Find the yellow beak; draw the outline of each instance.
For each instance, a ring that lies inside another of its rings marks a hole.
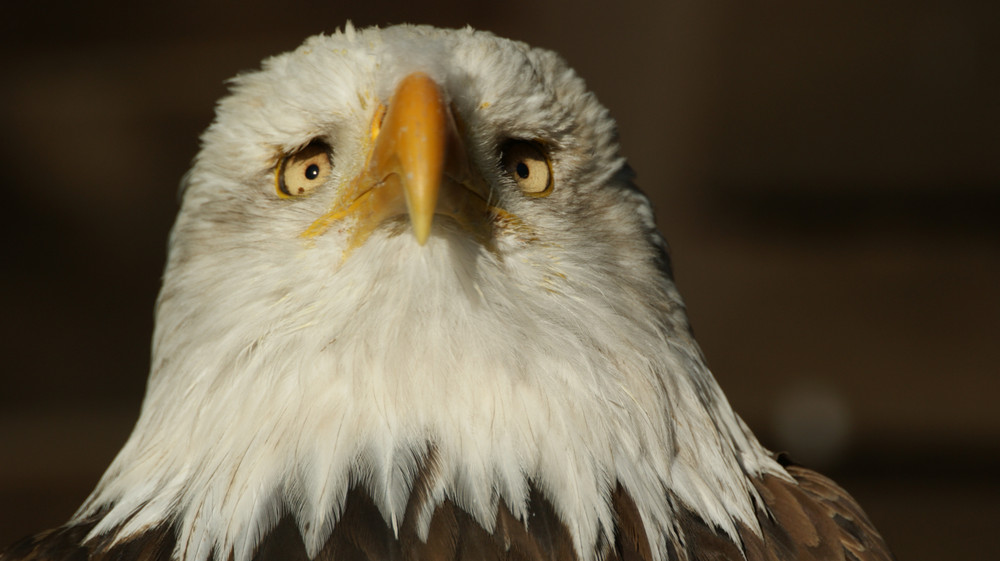
[[[355,217],[355,222],[348,226],[352,236],[348,252],[362,245],[372,231],[386,220],[397,216],[408,215],[414,236],[420,245],[425,244],[430,235],[435,214],[450,215],[466,226],[471,218],[480,225],[484,225],[487,210],[484,183],[470,172],[471,168],[452,113],[438,84],[426,74],[418,72],[407,76],[399,83],[385,111],[376,114],[371,131],[374,144],[369,152],[364,170],[346,188],[330,212],[315,222],[303,233],[303,237],[314,237],[323,233],[335,223],[348,217]]]
[[[402,80],[391,100],[371,157],[370,166],[371,172],[384,178],[395,174],[401,183],[411,224],[418,243],[423,245],[429,236],[440,189],[448,138],[457,136],[453,120],[436,83],[425,73],[413,73]]]

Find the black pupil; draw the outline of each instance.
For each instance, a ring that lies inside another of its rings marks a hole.
[[[518,162],[516,166],[516,172],[519,177],[523,179],[528,178],[530,171],[528,165],[523,162]]]
[[[317,178],[320,172],[320,167],[316,164],[311,164],[306,168],[305,173],[305,177],[310,180],[313,180]]]

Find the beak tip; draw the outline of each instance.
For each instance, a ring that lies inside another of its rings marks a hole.
[[[432,224],[430,220],[420,220],[415,216],[411,216],[413,232],[417,242],[420,246],[424,246],[429,238]]]

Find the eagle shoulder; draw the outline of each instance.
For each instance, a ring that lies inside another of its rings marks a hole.
[[[99,521],[102,516],[95,516],[84,520],[71,523],[27,537],[15,543],[0,553],[0,561],[170,561],[176,540],[173,527],[165,524],[138,534],[130,539],[116,543],[111,541],[108,536],[100,536],[92,541],[85,538]]]
[[[793,480],[766,474],[752,480],[764,504],[757,512],[762,535],[742,535],[748,561],[775,559],[869,561],[890,561],[894,559],[886,543],[860,506],[848,492],[820,473],[795,465],[781,454],[778,459]]]

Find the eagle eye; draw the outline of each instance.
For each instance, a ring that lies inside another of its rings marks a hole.
[[[509,140],[503,147],[501,153],[501,163],[503,171],[514,181],[524,194],[534,197],[543,197],[549,195],[552,191],[554,183],[552,175],[551,164],[542,146],[535,142],[520,140]]]
[[[275,180],[278,195],[284,198],[303,196],[311,192],[325,182],[332,170],[332,164],[329,145],[320,141],[314,141],[305,147],[293,153],[285,155],[281,160],[276,169]]]

